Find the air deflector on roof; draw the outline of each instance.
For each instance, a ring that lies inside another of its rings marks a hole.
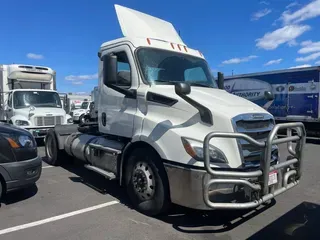
[[[150,38],[159,39],[178,44],[185,45],[173,25],[169,22],[141,12],[128,8],[115,4],[115,8],[118,19],[122,32],[125,37],[129,37]]]

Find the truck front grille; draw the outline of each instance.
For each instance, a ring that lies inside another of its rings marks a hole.
[[[255,120],[252,114],[243,114],[245,115],[240,115],[236,117],[232,120],[236,132],[243,133],[249,136],[258,141],[266,141],[270,132],[274,126],[274,120],[270,115],[266,114],[258,114],[261,116],[261,120]],[[239,138],[238,143],[242,159],[245,166],[259,166],[260,162],[260,159],[264,157],[264,152],[260,149],[256,147],[244,140],[240,139]],[[276,145],[272,151],[272,159],[271,163],[273,164],[277,161],[278,157],[278,151]]]
[[[37,116],[39,117],[35,117],[35,125],[38,126],[53,126],[57,124],[62,124],[63,122],[63,117],[61,116]]]

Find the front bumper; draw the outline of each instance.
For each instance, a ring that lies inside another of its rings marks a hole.
[[[78,116],[73,116],[73,121],[79,121],[80,117],[80,115]]]
[[[277,124],[270,133],[266,142],[259,142],[244,134],[238,133],[209,133],[206,137],[204,143],[204,161],[205,169],[192,169],[184,167],[179,167],[169,164],[165,164],[169,181],[171,201],[174,203],[191,208],[204,210],[215,209],[248,209],[257,207],[263,203],[268,201],[280,194],[299,184],[301,176],[301,171],[304,145],[306,140],[306,133],[303,123],[286,123],[284,124]],[[260,169],[252,171],[242,171],[235,169],[226,170],[216,169],[215,170],[210,167],[209,150],[209,142],[212,137],[233,138],[241,138],[260,148],[264,149],[265,154],[264,158],[260,160]],[[288,143],[288,151],[292,156],[285,161],[280,161],[277,165],[270,166],[272,146],[283,143]],[[287,136],[284,138],[275,139],[277,132],[283,129],[287,129]],[[293,148],[292,141],[298,141],[294,150]],[[296,130],[297,135],[292,136],[292,129]]]
[[[37,182],[41,175],[42,169],[42,161],[41,157],[38,156],[37,158],[19,162],[14,162],[10,163],[2,164],[0,166],[1,167],[8,173],[5,180],[6,184],[7,191],[10,191],[23,188],[33,184]]]
[[[53,128],[54,127],[47,127],[43,128],[24,128],[27,130],[32,134],[34,138],[44,138],[47,134],[49,130]]]

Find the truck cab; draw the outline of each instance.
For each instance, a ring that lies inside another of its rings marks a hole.
[[[43,138],[47,132],[48,128],[52,128],[57,124],[66,124],[71,123],[70,119],[63,108],[61,104],[60,98],[57,92],[52,90],[30,89],[17,89],[9,92],[8,100],[5,112],[7,121],[12,124],[26,129],[30,131],[35,138]]]
[[[81,103],[80,108],[76,109],[73,110],[73,114],[72,115],[74,124],[75,123],[84,123],[85,121],[85,116],[90,113],[91,105],[92,107],[93,103],[94,102],[85,100]]]
[[[0,71],[1,77],[0,86],[2,90],[1,93],[1,101],[3,104],[1,120],[26,129],[30,131],[35,138],[44,138],[49,128],[53,127],[57,124],[66,124],[71,123],[72,119],[70,115],[66,114],[61,102],[59,95],[55,89],[55,71],[48,67],[16,64],[4,65]]]
[[[305,140],[304,124],[298,123],[276,125],[272,115],[257,105],[243,98],[233,95],[218,87],[223,85],[223,79],[221,74],[217,84],[211,74],[209,66],[201,52],[186,46],[171,23],[125,7],[114,5],[124,37],[104,43],[100,47],[98,54],[99,60],[99,78],[97,98],[95,102],[98,109],[98,123],[78,126],[57,126],[48,133],[46,144],[46,153],[49,163],[56,165],[63,161],[62,155],[66,154],[84,162],[87,168],[110,179],[117,179],[121,185],[125,186],[133,205],[137,210],[149,215],[156,215],[162,213],[173,203],[196,209],[244,209],[256,207],[299,183],[301,172],[302,151]],[[287,143],[294,158],[280,163],[277,144]],[[279,139],[275,136],[280,128],[289,130],[296,129],[296,135]],[[294,150],[290,144],[293,140],[299,142],[298,147]]]

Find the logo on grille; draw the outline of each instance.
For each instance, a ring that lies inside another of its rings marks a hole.
[[[259,120],[264,119],[264,115],[258,114],[252,114],[252,118],[254,119],[258,119],[256,120],[260,119]]]
[[[47,113],[46,116],[52,116],[54,114],[50,113]]]

